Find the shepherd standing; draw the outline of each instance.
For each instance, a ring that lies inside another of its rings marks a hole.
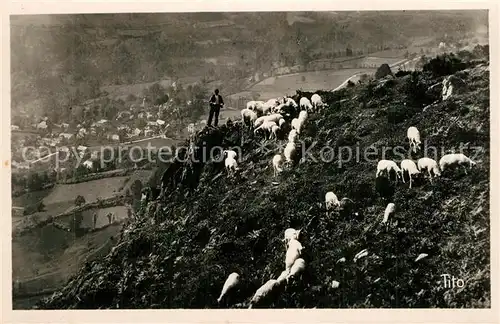
[[[214,127],[217,127],[218,123],[218,118],[220,110],[224,105],[224,103],[223,99],[221,95],[219,95],[219,90],[215,89],[214,93],[210,99],[209,104],[210,104],[210,108],[209,117],[207,124],[210,128],[212,121],[213,118],[214,120]]]

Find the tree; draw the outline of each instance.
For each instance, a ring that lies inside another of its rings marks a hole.
[[[83,196],[79,195],[75,198],[75,206],[79,207],[80,206],[84,205],[86,202],[85,198]]]
[[[143,186],[141,181],[137,179],[132,184],[130,188],[132,195],[133,198],[136,199],[140,199],[142,194],[142,188]]]
[[[392,75],[392,72],[388,64],[386,63],[384,63],[378,68],[375,74],[375,78],[378,79],[384,78],[384,77],[388,75]]]

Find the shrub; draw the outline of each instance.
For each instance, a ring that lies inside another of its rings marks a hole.
[[[467,66],[463,61],[452,53],[440,55],[435,58],[431,59],[428,63],[424,64],[423,69],[424,72],[430,72],[434,77],[449,75],[453,74],[466,68]]]
[[[385,77],[389,75],[393,75],[391,70],[388,64],[386,63],[384,63],[378,68],[375,74],[375,78],[378,79],[384,78]]]
[[[126,97],[126,101],[129,102],[134,102],[138,99],[137,98],[134,94],[130,94]]]

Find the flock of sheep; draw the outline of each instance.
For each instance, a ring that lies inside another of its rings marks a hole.
[[[281,154],[277,154],[271,159],[275,177],[282,171],[283,157],[286,163],[291,163],[296,149],[296,142],[307,119],[310,112],[316,112],[325,105],[318,94],[314,94],[309,101],[305,96],[301,98],[298,106],[292,98],[286,97],[270,100],[266,102],[260,101],[251,101],[247,103],[247,107],[241,111],[242,124],[253,128],[255,134],[262,132],[266,139],[277,139],[277,132],[286,130],[287,124],[283,115],[292,116],[286,113],[291,106],[292,111],[300,110],[297,117],[291,120],[287,144]],[[467,175],[466,164],[471,168],[477,163],[461,153],[445,154],[439,161],[439,165],[433,158],[425,157],[418,159],[417,163],[410,159],[401,160],[400,167],[392,160],[379,160],[375,177],[384,176],[391,180],[391,173],[396,173],[396,184],[399,178],[405,183],[404,173],[408,173],[410,189],[412,185],[412,178],[427,173],[431,182],[433,177],[440,176],[445,169],[455,166],[463,166]],[[303,247],[299,240],[300,231],[289,227],[284,233],[284,239],[286,251],[285,258],[285,268],[277,279],[270,279],[256,291],[251,300],[249,308],[257,304],[278,287],[301,274],[307,264],[301,257]],[[327,218],[333,212],[352,200],[345,198],[339,200],[334,192],[330,191],[325,194],[325,206]],[[408,127],[407,134],[410,150],[416,153],[421,144],[420,133],[416,127]],[[224,284],[220,297],[216,300],[220,303],[224,296],[240,282],[240,276],[233,271],[229,276]],[[231,150],[224,150],[226,171],[230,174],[238,169],[236,158],[236,152]],[[386,207],[382,223],[387,225],[396,212],[396,205],[391,202]],[[355,260],[367,255],[369,251],[363,250],[356,255]],[[427,256],[425,253],[418,256],[417,261]],[[339,283],[334,280],[332,287],[337,288]]]

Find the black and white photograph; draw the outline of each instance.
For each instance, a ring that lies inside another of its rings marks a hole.
[[[225,11],[173,12],[113,12],[8,14],[10,53],[10,114],[11,276],[12,310],[250,309],[248,316],[259,309],[492,309],[490,194],[490,22],[488,9],[410,10],[315,10],[313,2],[309,11],[278,11]]]

